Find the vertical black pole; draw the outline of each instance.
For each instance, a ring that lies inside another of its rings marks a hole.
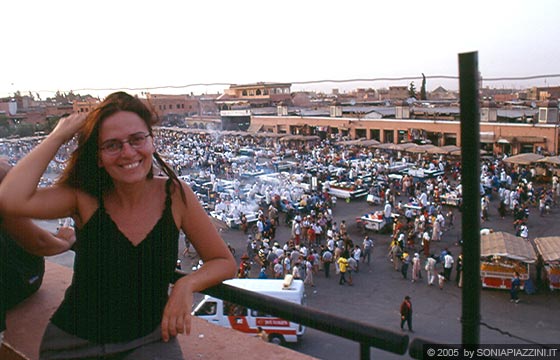
[[[363,360],[370,360],[370,346],[361,342],[360,345],[360,359]]]
[[[462,344],[467,345],[479,345],[480,297],[481,284],[480,273],[480,210],[481,206],[480,183],[480,121],[478,83],[479,79],[478,66],[478,56],[477,52],[459,54],[459,71],[461,126],[462,170],[461,180],[463,196],[462,210],[463,270],[462,315]]]

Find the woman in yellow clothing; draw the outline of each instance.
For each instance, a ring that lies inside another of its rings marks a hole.
[[[339,268],[340,279],[339,280],[339,285],[342,285],[347,282],[345,275],[347,270],[348,264],[348,255],[349,257],[348,251],[344,251],[341,256],[337,259],[337,261]]]

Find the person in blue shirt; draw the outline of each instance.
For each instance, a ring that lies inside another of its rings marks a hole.
[[[268,277],[266,273],[266,267],[261,267],[260,274],[259,272],[258,278],[261,279],[267,279]]]
[[[518,293],[520,289],[521,284],[519,274],[517,271],[514,274],[514,278],[512,279],[510,291],[510,302],[520,303],[519,302],[520,300],[518,296]]]

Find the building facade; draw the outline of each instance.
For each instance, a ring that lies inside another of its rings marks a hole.
[[[299,135],[317,135],[324,138],[329,137],[344,137],[350,139],[374,139],[384,143],[401,143],[419,140],[428,140],[436,146],[452,145],[461,146],[460,121],[427,119],[405,119],[401,118],[389,119],[384,118],[372,119],[359,119],[347,117],[316,117],[294,116],[251,116],[251,127],[259,128],[266,132]],[[540,118],[536,121],[529,123],[506,123],[487,121],[480,121],[480,141],[482,149],[497,154],[504,154],[512,155],[529,152],[539,152],[553,154],[558,154],[559,140],[558,107],[546,109],[552,111],[555,121],[550,121],[550,118]]]

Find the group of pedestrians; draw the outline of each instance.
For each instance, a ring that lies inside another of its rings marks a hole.
[[[398,178],[389,178],[389,168],[397,163],[398,159],[412,160],[401,154],[386,154],[368,149],[351,150],[337,146],[326,141],[313,148],[301,149],[292,158],[295,172],[312,168],[319,182],[325,184],[332,179],[358,184],[363,182],[359,174],[371,174],[376,180],[369,191],[380,198],[390,234],[388,258],[395,270],[401,272],[403,278],[415,284],[424,282],[429,286],[437,285],[442,290],[445,283],[455,280],[457,286],[462,287],[462,254],[453,254],[449,249],[455,239],[446,238],[446,232],[453,227],[453,219],[458,209],[443,204],[448,195],[461,199],[461,163],[444,158],[418,158],[418,167],[443,170],[443,175],[419,181],[408,175]],[[315,276],[335,278],[339,285],[355,285],[356,275],[365,266],[371,266],[374,242],[368,234],[361,240],[352,239],[345,219],[333,213],[334,208],[327,191],[303,191],[298,183],[290,183],[288,189],[264,184],[252,185],[246,199],[261,197],[258,209],[257,231],[248,235],[246,254],[242,259],[238,276],[251,277],[251,261],[261,277],[282,278],[288,273],[303,280],[307,286],[315,287]],[[216,149],[210,135],[180,133],[169,129],[158,129],[154,132],[160,135],[154,140],[178,176],[200,174],[214,178],[212,187],[218,192],[218,176],[234,180],[233,196],[241,196],[242,184],[238,181],[243,172],[257,170],[257,162],[242,162],[234,156],[241,147],[268,147],[275,150],[270,154],[262,154],[263,158],[276,154],[288,154],[287,146],[265,138],[224,138]],[[502,217],[511,216],[519,236],[529,239],[528,219],[530,207],[538,207],[541,216],[545,216],[556,203],[560,188],[556,175],[548,186],[536,185],[535,176],[528,168],[509,166],[499,159],[483,162],[481,169],[481,218],[486,221],[490,220],[493,197],[498,199],[498,214]],[[283,224],[290,226],[290,237],[279,238],[274,230]],[[232,204],[241,204],[240,198],[229,200],[220,202],[228,212]],[[403,315],[411,330],[412,306],[408,297],[409,312]],[[58,171],[55,160],[46,168],[53,172]],[[512,301],[518,300],[516,291],[512,288]],[[9,152],[17,156],[23,155],[8,147]],[[300,214],[296,208],[306,212]],[[281,221],[281,213],[286,221]]]

